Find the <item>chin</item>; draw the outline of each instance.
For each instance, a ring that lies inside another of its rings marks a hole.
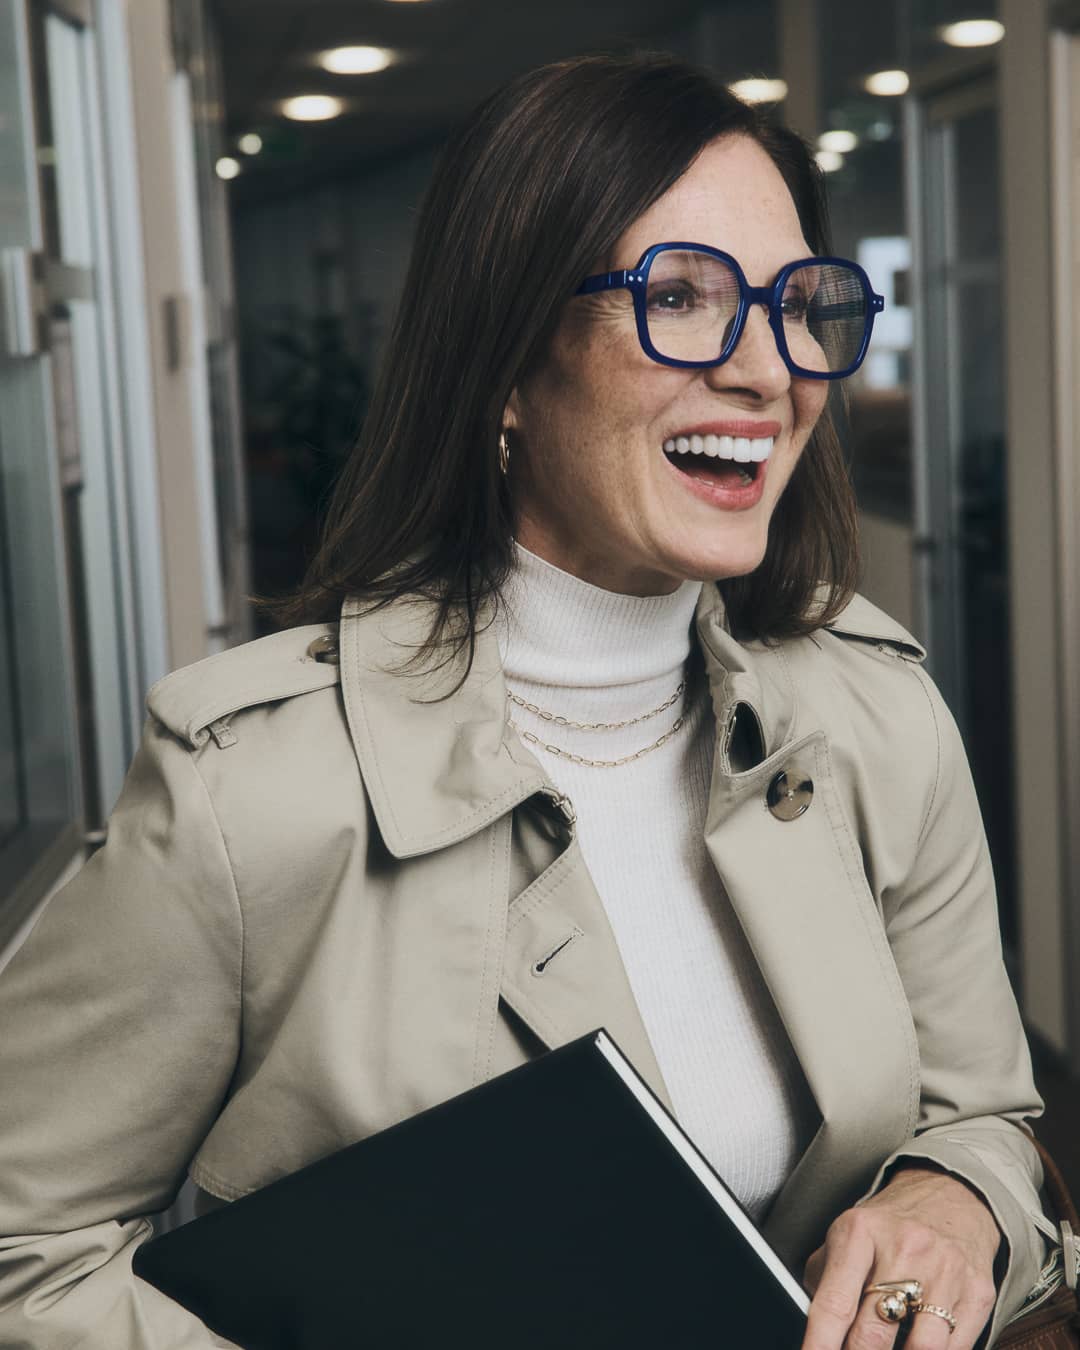
[[[719,549],[704,547],[692,556],[684,556],[680,569],[681,575],[688,579],[707,581],[718,581],[750,574],[760,566],[765,556],[767,539],[748,542],[744,547]]]

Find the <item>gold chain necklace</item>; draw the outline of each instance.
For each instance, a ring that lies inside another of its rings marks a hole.
[[[528,702],[511,690],[507,689],[507,697],[511,702],[546,721],[568,729],[587,731],[614,731],[638,724],[654,717],[671,707],[685,691],[686,685],[684,680],[666,701],[650,711],[636,717],[612,723],[584,723],[571,720],[565,717],[540,708],[535,704]]]
[[[637,760],[666,744],[683,726],[685,719],[681,714],[665,733],[650,744],[634,752],[618,758],[605,760],[587,757],[543,741],[539,736],[523,728],[510,717],[509,724],[527,743],[534,745],[557,757],[584,767],[609,768],[619,767]],[[507,689],[508,700],[543,720],[568,729],[587,731],[613,731],[632,726],[651,719],[673,706],[684,693],[687,683],[683,680],[672,695],[660,705],[644,714],[617,722],[584,723],[575,721],[541,708]]]
[[[526,742],[533,744],[558,757],[585,767],[608,768],[618,767],[639,759],[662,746],[684,726],[684,717],[680,716],[664,734],[651,744],[631,754],[612,760],[591,759],[544,742],[534,734],[520,727],[513,719],[509,719],[509,724]]]

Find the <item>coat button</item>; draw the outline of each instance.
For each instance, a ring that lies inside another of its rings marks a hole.
[[[309,645],[307,652],[308,657],[322,663],[339,664],[339,658],[338,641],[336,637],[327,634],[314,639]]]
[[[814,790],[812,778],[802,776],[796,768],[792,766],[776,775],[768,787],[766,799],[769,810],[778,819],[784,821],[794,820],[806,812],[812,801]]]

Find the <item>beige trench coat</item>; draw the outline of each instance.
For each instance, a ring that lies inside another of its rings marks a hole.
[[[465,686],[442,702],[456,672],[411,677],[392,670],[427,629],[424,606],[402,602],[375,616],[343,610],[339,666],[308,651],[330,628],[294,629],[218,655],[168,677],[151,691],[146,733],[102,849],[49,907],[0,980],[0,1346],[53,1350],[193,1350],[226,1344],[130,1272],[132,1251],[150,1229],[142,1215],[167,1207],[187,1172],[208,1196],[229,1200],[596,1027],[606,1026],[664,1101],[669,1101],[600,900],[584,867],[568,805],[508,726],[497,643],[488,628]],[[1041,1267],[1037,1159],[1015,1121],[1040,1109],[1017,1012],[1002,963],[989,861],[961,742],[910,636],[861,599],[830,630],[771,648],[737,644],[724,630],[717,591],[706,586],[696,619],[719,733],[706,827],[707,846],[780,1012],[820,1112],[820,1126],[768,1215],[765,1233],[798,1271],[834,1216],[878,1183],[893,1157],[930,1158],[983,1193],[1008,1240],[993,1331],[1014,1313]],[[782,769],[814,784],[809,810],[783,821],[766,806],[768,785]]]

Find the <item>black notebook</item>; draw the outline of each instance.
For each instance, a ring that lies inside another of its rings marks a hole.
[[[383,1131],[144,1245],[135,1256],[135,1271],[247,1350],[594,1350],[799,1350],[809,1300],[729,1192],[605,1032],[600,1030]]]

